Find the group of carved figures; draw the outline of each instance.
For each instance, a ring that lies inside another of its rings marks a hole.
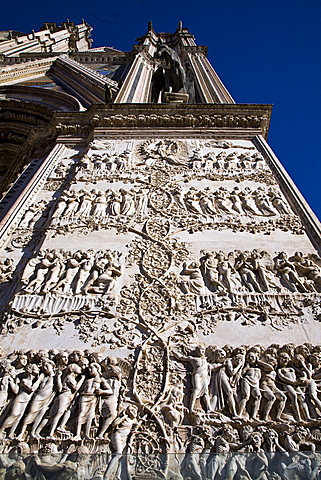
[[[135,214],[140,215],[146,215],[147,211],[149,190],[145,188],[127,190],[123,189],[117,190],[108,189],[106,192],[95,189],[90,191],[84,190],[78,190],[66,191],[60,196],[52,214],[52,218],[59,218],[62,216],[65,218],[76,217],[85,217],[94,216],[95,218],[104,217],[107,215],[115,216],[120,215],[130,216]]]
[[[205,173],[217,172],[227,174],[239,172],[260,171],[269,170],[269,169],[261,153],[257,152],[253,153],[249,151],[245,153],[240,153],[236,151],[229,153],[222,151],[219,154],[212,151],[202,154],[199,148],[194,150],[189,160],[179,158],[180,150],[176,142],[162,140],[151,145],[145,145],[141,153],[142,160],[136,160],[136,166],[145,165],[149,167],[153,166],[158,159],[164,160],[171,165],[180,165],[193,170],[202,171]],[[112,153],[108,152],[100,153],[90,153],[85,155],[80,164],[77,176],[89,175],[98,177],[117,172],[131,169],[133,165],[132,153],[127,149],[120,153]],[[57,170],[57,175],[61,176],[59,168]]]
[[[238,425],[250,423],[261,424],[272,423],[318,422],[321,417],[320,385],[321,381],[321,347],[308,344],[299,345],[287,344],[282,346],[275,344],[265,347],[259,345],[234,347],[230,345],[222,347],[200,345],[172,346],[169,353],[169,368],[171,375],[161,402],[152,410],[171,437],[175,434],[175,427],[187,425],[231,423]],[[1,370],[0,385],[0,434],[9,438],[16,436],[21,440],[28,434],[32,437],[68,438],[72,437],[76,440],[87,437],[93,439],[93,431],[102,440],[113,421],[115,426],[129,414],[128,409],[133,408],[128,417],[137,417],[138,407],[150,404],[148,385],[138,387],[146,390],[141,405],[135,401],[130,388],[130,376],[134,374],[132,362],[111,357],[103,357],[99,352],[76,350],[61,351],[55,350],[30,350],[16,351],[0,361]],[[157,359],[150,358],[151,364],[144,367],[147,375]],[[163,382],[159,377],[161,370],[154,372],[156,382]],[[119,397],[121,388],[123,392],[121,401]],[[138,364],[135,368],[142,369],[142,365]]]
[[[257,152],[251,154],[251,152],[241,153],[234,151],[230,153],[223,151],[217,154],[213,150],[203,155],[202,156],[201,149],[195,149],[189,163],[190,168],[194,170],[202,170],[207,173],[215,172],[226,173],[230,173],[250,171],[258,171],[269,170],[269,169],[261,153]]]
[[[82,160],[79,166],[79,170],[76,176],[80,176],[86,173],[90,173],[97,176],[100,176],[107,172],[112,173],[119,171],[125,170],[131,168],[132,164],[131,152],[127,149],[120,153],[113,153],[107,152],[101,153],[93,153],[85,155]]]
[[[319,452],[315,452],[315,443],[320,443],[320,429],[312,431],[308,428],[301,426],[294,428],[286,428],[282,431],[278,431],[273,428],[260,426],[256,428],[249,426],[237,429],[228,424],[219,428],[203,427],[194,428],[188,442],[188,451],[179,464],[171,470],[179,472],[178,479],[189,478],[193,480],[311,480],[319,480],[321,476],[321,464]]]
[[[185,263],[181,273],[186,279],[181,280],[181,287],[184,293],[190,293],[203,296],[208,295],[208,289],[222,295],[234,292],[255,292],[259,293],[268,292],[280,292],[284,287],[287,291],[304,293],[315,292],[321,293],[321,273],[320,258],[315,255],[305,255],[301,252],[297,252],[289,258],[285,252],[281,252],[273,258],[266,252],[255,249],[251,251],[235,251],[227,254],[222,251],[216,252],[204,252],[199,262]]]
[[[172,351],[172,358],[176,361],[183,362],[191,367],[191,383],[188,407],[189,414],[197,417],[199,422],[206,414],[213,415],[222,414],[221,421],[225,421],[231,419],[236,422],[245,419],[256,422],[268,422],[315,421],[321,418],[321,401],[319,397],[319,388],[321,380],[321,348],[305,344],[297,346],[289,344],[283,346],[275,345],[265,348],[258,345],[249,348],[244,346],[234,348],[228,345],[222,348],[212,346],[206,347],[202,344],[189,351],[186,346]],[[173,410],[182,408],[183,396],[178,400],[178,408],[173,401]],[[173,423],[179,423],[184,416],[176,418]]]
[[[137,405],[120,400],[120,393],[124,386],[122,379],[125,361],[118,360],[114,357],[103,357],[98,353],[87,351],[30,350],[26,352],[14,352],[0,362],[1,373],[0,382],[0,434],[2,438],[24,440],[26,436],[38,439],[65,440],[71,438],[76,441],[86,438],[111,442],[111,449],[116,453],[123,453],[128,435],[137,420]],[[111,438],[105,438],[108,432]]]
[[[273,216],[279,214],[290,214],[289,208],[279,192],[275,188],[271,187],[267,189],[263,186],[258,186],[255,190],[247,186],[242,189],[236,186],[230,191],[225,187],[221,186],[215,191],[210,187],[205,187],[203,191],[193,186],[187,191],[181,186],[177,186],[172,195],[175,202],[182,210],[188,213],[203,215],[228,214],[252,216]]]
[[[158,211],[164,209],[170,205],[174,206],[184,215],[194,215],[211,216],[221,214],[255,216],[274,216],[280,214],[290,214],[290,209],[280,194],[276,189],[271,187],[267,190],[263,185],[254,190],[249,187],[245,187],[241,190],[237,185],[231,192],[225,187],[220,187],[215,191],[210,187],[206,187],[202,190],[196,187],[190,187],[187,191],[182,185],[176,185],[173,189],[169,189],[156,191],[145,187],[133,188],[129,190],[122,189],[101,191],[96,189],[88,190],[77,190],[65,191],[58,199],[53,209],[52,218],[87,217],[91,216],[95,217],[116,216],[120,215],[129,216],[137,215],[146,216],[149,212],[149,206]]]
[[[45,294],[50,293],[67,294],[105,294],[109,292],[114,288],[117,278],[121,276],[122,272],[122,267],[120,261],[121,252],[108,250],[104,251],[84,250],[79,250],[75,252],[71,252],[64,249],[52,249],[50,250],[39,251],[37,255],[29,260],[22,274],[21,282],[23,283],[22,294]]]

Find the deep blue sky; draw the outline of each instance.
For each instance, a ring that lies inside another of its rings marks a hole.
[[[53,21],[59,23],[67,18],[77,23],[83,18],[93,26],[94,47],[105,45],[129,52],[136,38],[146,33],[148,20],[152,20],[154,29],[159,32],[175,32],[179,20],[195,35],[197,44],[209,46],[209,59],[237,103],[269,103],[274,104],[269,139],[270,144],[316,214],[321,220],[321,146],[320,142],[321,118],[321,0],[227,0],[223,1],[205,0],[194,1],[170,0],[155,1],[149,0],[56,0],[49,2],[41,0],[14,0],[1,11],[0,30],[15,29],[26,33],[39,28],[44,21]]]

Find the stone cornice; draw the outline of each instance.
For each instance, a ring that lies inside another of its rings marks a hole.
[[[208,47],[206,46],[202,46],[197,45],[193,46],[182,46],[181,48],[181,52],[184,53],[203,53],[205,57],[207,57],[208,49]]]
[[[216,128],[236,131],[249,129],[266,138],[269,128],[272,106],[268,105],[246,104],[187,104],[183,105],[153,104],[124,104],[92,105],[86,112],[68,113],[56,113],[53,120],[63,133],[63,128],[68,136],[68,130],[76,135],[75,126],[82,129],[86,126],[86,131],[90,128],[102,127],[132,128],[166,128],[170,127],[189,128]]]

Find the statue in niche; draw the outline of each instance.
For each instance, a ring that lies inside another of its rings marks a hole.
[[[195,356],[189,355],[182,355],[175,351],[174,350],[173,355],[177,360],[190,363],[193,369],[192,374],[192,388],[189,405],[189,413],[195,413],[195,404],[197,399],[203,399],[205,407],[205,411],[208,412],[212,411],[211,406],[209,391],[210,378],[209,373],[209,364],[207,360],[206,353],[206,346],[201,344],[197,347]]]
[[[164,92],[185,93],[186,91],[186,77],[185,72],[178,55],[173,49],[164,44],[159,44],[154,55],[155,58],[164,61],[164,65],[158,67],[158,68],[154,73],[152,77],[152,103],[158,103],[160,94],[161,94],[161,101],[164,102]]]

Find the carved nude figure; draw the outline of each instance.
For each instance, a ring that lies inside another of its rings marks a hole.
[[[261,382],[260,386],[263,398],[266,400],[264,408],[262,414],[262,420],[267,421],[269,420],[269,415],[271,411],[273,405],[276,405],[276,415],[275,420],[279,422],[283,422],[281,416],[283,412],[286,402],[286,395],[277,387],[275,382],[276,378],[276,371],[274,370],[277,366],[277,361],[275,357],[269,354],[265,354],[265,362],[259,362],[262,370],[262,375]]]
[[[119,396],[121,384],[121,369],[117,365],[117,360],[113,357],[108,357],[108,363],[107,376],[108,380],[105,379],[104,385],[107,384],[112,391],[112,394],[107,394],[109,395],[102,394],[101,398],[100,407],[100,415],[102,418],[102,423],[99,432],[98,438],[104,438],[104,434],[112,423],[117,417]]]
[[[241,417],[245,415],[244,414],[247,403],[251,396],[253,399],[253,407],[251,417],[253,420],[258,421],[259,420],[258,415],[261,399],[260,383],[261,375],[261,370],[258,366],[262,363],[259,362],[257,354],[254,352],[248,352],[246,356],[246,362],[245,366],[242,371],[242,375],[240,383],[241,385],[241,399],[239,403],[239,414]]]
[[[0,415],[6,406],[8,402],[10,393],[15,395],[19,392],[19,387],[16,380],[16,373],[15,368],[8,362],[6,361],[1,364],[0,392]]]
[[[230,293],[232,290],[232,282],[231,277],[233,269],[225,255],[222,251],[221,251],[217,253],[216,257],[218,261],[217,267],[219,274],[219,282],[226,286],[227,289]]]
[[[303,383],[297,378],[295,369],[288,366],[290,359],[289,355],[285,352],[280,352],[278,359],[277,380],[282,389],[289,397],[291,401],[291,405],[294,415],[296,421],[302,421],[300,410],[300,406],[304,412],[307,420],[311,420],[310,417],[307,405],[305,401],[303,392],[300,389],[300,384],[305,384],[303,377]]]
[[[239,273],[243,282],[247,289],[251,292],[255,291],[260,292],[262,291],[257,281],[254,273],[254,269],[249,258],[249,252],[242,252],[239,256],[235,264],[235,268]]]
[[[211,411],[211,406],[209,393],[209,389],[210,379],[209,370],[210,366],[205,355],[206,349],[204,345],[200,344],[197,348],[196,352],[196,356],[190,356],[192,355],[184,356],[174,351],[173,354],[178,360],[190,363],[193,369],[192,374],[192,390],[190,398],[189,407],[190,414],[191,413],[195,412],[195,404],[197,399],[203,399],[204,401],[206,413]]]
[[[111,477],[114,470],[119,463],[122,454],[125,453],[128,438],[133,427],[137,422],[137,416],[138,410],[135,405],[129,405],[123,413],[114,421],[113,426],[113,430],[111,434],[111,443],[112,449],[114,454],[105,472],[104,476],[104,480],[108,480]],[[120,478],[119,471],[117,477]]]

